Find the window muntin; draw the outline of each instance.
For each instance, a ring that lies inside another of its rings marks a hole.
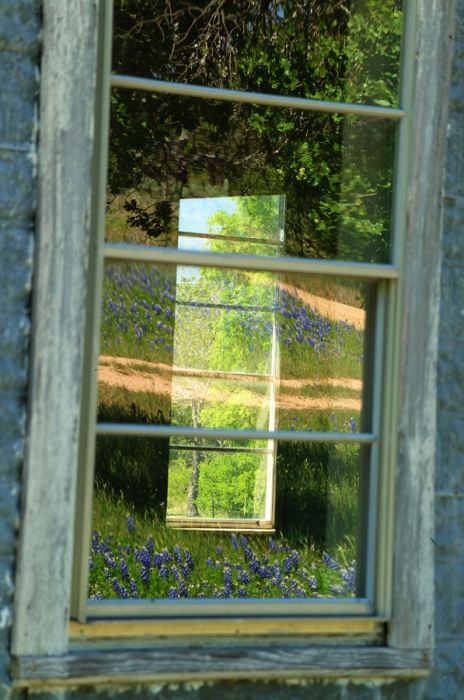
[[[344,266],[336,263],[330,264],[322,261],[318,264],[310,261],[304,263],[295,260],[293,265],[288,266],[279,264],[277,269],[268,258],[263,264],[254,262],[243,257],[241,263],[245,269],[264,269],[296,272],[313,270],[320,274],[335,273],[348,277],[354,277],[358,276],[362,279],[394,280],[397,276],[397,270],[375,265],[374,269],[359,265]],[[200,254],[184,254],[180,251],[173,255],[166,251],[158,251],[152,256],[145,247],[142,258],[133,250],[126,249],[118,251],[118,246],[108,245],[106,254],[109,259],[131,260],[142,259],[164,262],[170,262],[194,264],[199,263],[204,264],[205,260]],[[382,382],[378,379],[378,369],[382,363],[379,343],[375,342],[375,351],[377,371],[377,378],[374,379],[373,401],[375,419],[373,433],[359,435],[359,442],[375,443],[382,420],[385,422],[384,412],[389,401],[382,403],[382,411],[379,411],[378,401]],[[371,534],[364,542],[364,550],[370,549],[370,553],[364,556],[368,564],[368,569],[364,580],[368,582],[366,589],[368,597],[372,600],[374,589],[378,592],[382,590],[382,584],[373,586],[373,575],[382,567],[376,567],[372,543],[379,533],[377,528],[373,535],[372,527],[367,527]],[[384,331],[383,314],[385,309],[392,305],[386,303],[394,291],[394,284],[390,281],[387,285],[381,284],[382,293],[377,296],[376,311],[377,320],[382,319],[369,329],[369,336],[381,337]],[[347,104],[338,106],[341,113],[366,114],[377,117],[386,117],[394,122],[402,118],[403,114],[400,110],[391,110],[368,108],[366,112],[362,112],[361,108],[351,107]],[[376,462],[374,458],[372,471],[368,489],[371,505],[375,502],[376,487],[371,486],[377,482],[376,471]],[[163,92],[171,92],[179,94],[177,87],[168,85],[162,86],[153,82],[148,89]],[[308,102],[307,108],[322,112],[329,111],[335,111],[331,105],[321,102],[316,105]],[[358,612],[372,610],[372,604],[367,601],[363,603],[359,599],[356,603]],[[135,81],[125,81],[116,77],[113,81],[115,85],[120,86],[134,87]],[[155,432],[161,435],[177,433],[174,428],[156,427]],[[114,426],[101,425],[98,432],[102,434],[113,433]],[[368,517],[369,525],[375,525],[377,521],[371,506]],[[320,435],[314,434],[310,438],[311,443],[320,441]],[[230,99],[225,92],[220,97],[217,93],[215,97],[226,101]],[[230,267],[230,261],[218,262],[221,267]],[[341,613],[344,608],[340,607],[336,608],[332,607],[333,613],[337,610]],[[276,105],[282,102],[281,98],[276,98]],[[185,87],[185,95],[189,94],[188,86]],[[329,436],[330,442],[334,441],[334,437]],[[396,223],[400,219],[397,212]],[[110,610],[111,606],[105,606],[106,610]],[[207,259],[206,264],[210,265],[211,261]],[[393,328],[389,321],[387,327]],[[281,438],[287,439],[283,432]],[[248,101],[245,94],[243,101]]]

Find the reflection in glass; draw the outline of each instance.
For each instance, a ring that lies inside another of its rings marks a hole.
[[[369,431],[370,417],[362,409],[368,388],[363,379],[364,358],[372,356],[373,348],[365,346],[366,310],[372,290],[371,286],[358,281],[311,275],[283,276],[276,281],[270,274],[210,268],[177,269],[173,266],[110,263],[105,266],[99,369],[99,421],[154,423],[234,429],[257,429],[302,430],[348,432]],[[124,406],[124,413],[112,415],[108,407]]]
[[[232,1],[219,7],[215,1],[193,3],[186,0],[161,0],[156,3],[156,20],[152,3],[116,0],[114,11],[113,72],[142,77],[234,89],[337,101],[397,106],[399,59],[402,24],[402,2],[398,0],[354,0],[343,2],[336,0],[274,0],[266,3]]]
[[[184,450],[171,448],[169,470],[169,487],[167,513],[167,523],[193,517],[202,518],[202,525],[209,524],[217,529],[217,520],[221,521],[224,527],[234,527],[226,520],[264,520],[266,516],[266,486],[268,477],[269,455],[273,455],[273,450],[234,449],[230,451],[226,448],[206,450],[186,448]],[[246,524],[237,522],[234,526],[240,530],[246,529]],[[197,470],[198,476],[196,482],[192,475]],[[191,493],[193,483],[195,487],[195,493]],[[188,526],[189,522],[184,522],[180,525]],[[205,519],[211,519],[210,523],[205,523]]]
[[[390,259],[392,179],[396,125],[391,121],[231,103],[220,103],[144,92],[114,89],[113,94],[113,112],[110,135],[110,151],[107,241],[180,247],[179,234],[185,232],[180,202],[195,199],[211,202],[216,199],[230,203],[213,214],[204,213],[203,234],[226,236],[233,230],[239,238],[248,233],[239,252],[263,255],[263,250],[253,241],[256,222],[275,232],[276,210],[271,200],[278,194],[285,198],[285,241],[279,255],[385,263]],[[243,205],[230,209],[237,196],[243,203],[248,199],[263,209],[261,213]]]
[[[291,443],[278,443],[275,501],[275,533],[249,532],[234,519],[258,517],[263,511],[259,477],[266,454],[238,449],[229,461],[220,460],[217,452],[200,451],[200,486],[197,497],[198,510],[205,519],[215,517],[219,508],[222,518],[230,516],[229,525],[222,530],[174,530],[163,523],[165,501],[160,499],[165,487],[166,439],[102,437],[98,439],[93,516],[93,535],[90,555],[89,598],[311,598],[343,598],[362,597],[364,588],[363,558],[367,509],[361,499],[368,473],[369,449],[358,445]],[[171,510],[181,514],[189,485],[189,453],[177,448],[174,453],[175,470],[170,474]],[[132,458],[121,462],[121,450]]]

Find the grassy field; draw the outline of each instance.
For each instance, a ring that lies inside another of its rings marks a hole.
[[[189,285],[199,324],[187,323],[183,341],[191,366],[252,373],[269,371],[268,354],[274,332],[279,346],[279,381],[276,402],[277,428],[295,431],[296,442],[278,444],[276,467],[276,533],[274,537],[220,532],[186,532],[165,527],[165,511],[184,514],[192,468],[187,451],[169,452],[169,439],[98,437],[96,452],[96,472],[89,597],[272,597],[351,596],[355,594],[359,475],[367,456],[358,446],[298,443],[298,430],[356,432],[360,430],[364,344],[364,332],[353,323],[327,318],[286,287],[276,296],[274,308],[260,314],[266,277],[257,289],[255,303],[248,279],[247,303],[239,297],[244,281],[230,273],[224,285],[220,275],[202,278],[202,272]],[[165,423],[241,429],[267,426],[266,390],[258,390],[256,380],[243,378],[228,386],[224,380],[192,378],[182,384],[172,370],[180,356],[175,344],[182,331],[175,268],[111,263],[105,269],[100,346],[99,420],[123,423]],[[218,452],[202,454],[198,486],[198,507],[203,517],[250,517],[260,462],[240,452],[226,459]],[[296,287],[358,309],[364,305],[360,287],[333,279],[296,279]],[[136,234],[118,213],[110,210],[111,239],[135,242]],[[246,448],[267,446],[256,441],[221,441],[222,446]],[[215,310],[203,302],[212,286],[219,304]]]
[[[322,556],[313,545],[300,543],[297,548],[286,539],[235,533],[178,531],[168,528],[160,521],[148,516],[135,518],[125,510],[125,503],[102,490],[96,491],[94,507],[94,527],[89,564],[90,569],[89,596],[94,599],[107,598],[212,598],[249,597],[270,598],[353,597],[356,586],[356,564],[350,557],[355,553],[353,543],[348,540],[336,550],[336,559],[324,552]]]

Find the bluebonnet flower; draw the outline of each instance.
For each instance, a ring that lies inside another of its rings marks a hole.
[[[176,599],[180,597],[176,588],[171,587],[169,590],[168,594],[168,598],[172,599]]]
[[[216,553],[219,555],[221,555],[223,551],[222,547],[219,545],[217,545],[216,549]]]
[[[154,564],[157,568],[161,568],[161,567],[163,563],[163,558],[161,554],[157,553],[155,553],[154,556]]]
[[[232,571],[230,567],[225,567],[223,571],[223,580],[225,585],[232,585]]]
[[[106,563],[113,569],[117,568],[117,564],[114,558],[111,556],[107,554],[105,554],[104,557],[105,563]]]
[[[170,573],[168,568],[164,564],[160,567],[160,571],[159,571],[161,578],[165,579],[169,578]]]
[[[238,547],[238,543],[237,536],[233,533],[231,536],[231,541],[232,545],[236,550]]]
[[[119,597],[124,598],[128,598],[129,596],[128,592],[124,586],[120,584],[117,578],[113,578],[112,581],[112,587],[113,589]]]
[[[263,579],[270,578],[271,574],[269,567],[259,567],[257,571],[258,575]]]
[[[174,547],[174,556],[176,563],[181,564],[182,564],[182,557],[180,549],[180,547],[176,544]]]
[[[195,567],[194,568],[194,563],[192,555],[190,551],[191,550],[186,549],[185,552],[185,560],[187,565],[191,572],[192,571],[193,571]]]
[[[247,540],[246,536],[242,535],[240,538],[240,544],[245,550],[248,546],[248,538]]]
[[[347,591],[356,593],[356,561],[353,560],[349,566],[346,569],[342,569],[341,572],[342,582]]]
[[[323,560],[327,567],[331,569],[332,570],[338,570],[340,569],[340,565],[332,559],[332,557],[327,553],[323,553]]]
[[[353,417],[351,417],[349,423],[350,423],[350,427],[352,431],[352,432],[356,432],[357,426],[356,422]]]
[[[172,561],[172,557],[167,548],[164,548],[161,553],[162,558],[165,563],[171,563]]]
[[[149,569],[144,566],[140,566],[140,574],[142,581],[145,585],[149,583],[149,578],[150,572],[149,574]]]
[[[131,596],[134,600],[139,598],[137,585],[136,584],[135,580],[132,578],[130,581],[129,587],[130,587]]]
[[[120,561],[120,573],[122,578],[125,579],[129,579],[129,573],[126,561],[122,558]]]
[[[152,535],[149,535],[146,542],[145,546],[149,553],[152,554],[153,554],[154,550],[154,541]]]
[[[212,558],[210,557],[209,557],[206,562],[209,567],[212,567],[214,565],[213,562]]]
[[[259,561],[253,554],[253,557],[250,562],[249,567],[251,573],[257,573],[259,569]]]
[[[140,560],[144,567],[149,568],[150,568],[151,564],[151,559],[149,551],[144,547],[143,547],[140,552]]]
[[[307,580],[308,586],[311,591],[316,591],[318,587],[317,582],[317,581],[314,576],[310,575]]]

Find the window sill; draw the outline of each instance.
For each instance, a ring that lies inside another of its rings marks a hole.
[[[11,669],[15,687],[28,687],[103,684],[108,683],[133,684],[181,681],[234,679],[333,678],[416,678],[427,676],[430,672],[433,657],[428,650],[408,650],[394,649],[383,646],[361,646],[359,640],[353,644],[330,643],[330,636],[322,646],[319,639],[317,645],[311,644],[308,639],[295,636],[281,640],[252,637],[237,639],[212,637],[199,642],[197,637],[151,639],[149,646],[143,639],[124,640],[125,649],[121,651],[121,639],[113,641],[114,648],[102,648],[96,638],[86,636],[86,643],[62,656],[13,657]]]
[[[419,678],[430,674],[432,656],[429,649],[395,649],[385,646],[387,622],[377,617],[358,616],[333,618],[322,616],[267,619],[203,619],[113,620],[95,619],[83,624],[71,621],[69,627],[69,651],[63,656],[17,656],[13,658],[11,671],[16,687],[28,687],[103,684],[107,683],[134,684],[181,681],[302,678]]]

